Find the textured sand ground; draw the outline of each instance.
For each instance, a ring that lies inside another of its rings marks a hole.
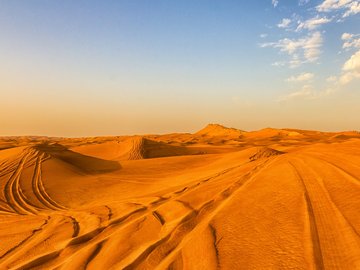
[[[2,137],[0,141],[0,269],[220,269],[360,269],[360,134],[356,132],[326,133],[312,131],[267,129],[249,132],[226,128],[219,125],[210,125],[195,134],[180,134],[69,139],[40,137]]]

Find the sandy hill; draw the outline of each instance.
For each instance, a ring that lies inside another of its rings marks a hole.
[[[266,128],[258,131],[255,131],[249,132],[245,135],[249,138],[262,139],[278,137],[300,137],[304,135],[300,132],[296,130],[277,129],[271,128]]]
[[[212,137],[216,137],[220,136],[225,137],[229,137],[238,138],[242,136],[245,132],[246,131],[238,130],[239,129],[225,127],[221,125],[217,124],[208,124],[206,127],[195,133],[195,135],[207,136]]]
[[[87,155],[110,160],[132,160],[154,158],[185,155],[201,154],[201,152],[196,149],[188,148],[184,146],[172,145],[166,142],[153,140],[140,136],[136,136],[134,137],[126,138],[125,140],[107,141],[108,142],[85,144],[80,146],[76,146],[71,148],[73,151]]]
[[[356,132],[325,132],[270,128],[249,132],[212,124],[194,134],[178,134],[77,138],[15,137],[0,138],[0,259],[0,269],[96,269],[331,269],[360,269],[360,135]]]

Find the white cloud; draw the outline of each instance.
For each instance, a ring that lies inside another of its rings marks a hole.
[[[277,25],[279,28],[288,28],[291,22],[291,19],[285,18]]]
[[[320,32],[316,32],[309,36],[309,37],[302,40],[302,41],[304,44],[303,46],[305,59],[310,62],[313,62],[317,60],[318,59],[321,52],[320,47],[322,46],[323,42],[322,36]]]
[[[305,60],[301,60],[297,54],[293,54],[295,55],[292,55],[292,59],[288,62],[290,63],[288,63],[290,68],[296,68],[305,63],[307,62]]]
[[[338,86],[345,85],[351,82],[356,79],[360,79],[360,50],[359,50],[353,54],[344,64],[342,68],[342,73],[338,76],[332,76],[328,77],[326,81],[333,84]],[[344,35],[344,39],[346,39],[351,36]]]
[[[314,78],[314,74],[312,73],[303,73],[297,76],[292,76],[289,78],[285,80],[288,82],[299,82],[310,81]]]
[[[343,47],[344,49],[355,48],[360,48],[360,38],[356,38],[358,39],[352,39],[354,40],[344,42]]]
[[[346,71],[355,71],[360,72],[360,50],[358,51],[352,55],[348,61],[346,61],[343,67],[343,70]]]
[[[316,7],[318,11],[323,12],[330,12],[330,11],[339,9],[347,7],[347,5],[353,1],[351,0],[324,0],[321,4]]]
[[[313,89],[311,85],[304,85],[301,89],[291,93],[287,95],[280,98],[280,101],[284,101],[293,99],[302,98],[312,98],[314,94],[313,93]]]
[[[359,50],[351,56],[349,60],[347,60],[343,66],[342,71],[343,69],[343,73],[341,76],[339,80],[341,84],[347,84],[354,80],[355,79],[360,78],[360,50]]]
[[[289,38],[282,39],[276,42],[265,43],[261,44],[262,48],[268,47],[277,48],[282,52],[284,52],[291,56],[290,65],[294,67],[298,66],[304,63],[315,62],[319,57],[321,53],[321,47],[323,43],[322,36],[320,32],[315,32],[307,36],[299,39],[287,39]]]
[[[264,33],[262,34],[260,34],[260,38],[265,38],[269,35],[265,33]]]
[[[328,88],[324,90],[319,91],[315,91],[314,87],[312,85],[306,84],[299,90],[293,92],[285,96],[280,97],[279,101],[286,101],[296,99],[316,99],[324,97],[332,94],[336,92],[336,89],[330,88]]]
[[[305,29],[309,30],[313,30],[317,28],[323,24],[329,23],[333,20],[326,17],[321,17],[317,16],[315,17],[310,19],[305,21],[306,22],[301,22],[299,23],[297,28],[296,31],[299,31]]]
[[[343,33],[341,37],[342,41],[343,39],[344,41],[342,48],[348,50],[351,48],[360,48],[360,34],[357,34]]]
[[[349,83],[355,79],[360,78],[360,73],[350,72],[346,72],[348,73],[345,73],[341,75],[339,80],[340,84],[345,85]]]
[[[342,40],[347,40],[352,39],[354,35],[349,33],[343,33],[341,37]]]
[[[342,17],[348,17],[348,16],[360,13],[360,1],[358,0],[324,0],[321,4],[316,7],[316,9],[320,12],[329,12],[336,11],[340,10],[345,11]]]
[[[278,7],[277,6],[279,2],[278,0],[272,0],[272,4],[274,7]]]
[[[360,3],[355,1],[350,4],[349,3],[349,7],[348,9],[343,15],[343,17],[347,17],[351,15],[354,15],[360,13]]]

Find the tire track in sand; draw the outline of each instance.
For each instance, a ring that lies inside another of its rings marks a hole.
[[[304,161],[305,155],[297,158],[292,158],[292,163],[306,189],[313,213],[313,217],[319,241],[319,245],[314,238],[312,244],[318,245],[321,251],[322,267],[326,269],[357,269],[360,264],[360,239],[352,227],[333,203],[323,183],[321,177]],[[320,162],[313,159],[312,162]],[[313,259],[317,260],[320,259],[316,257]],[[317,255],[316,250],[314,255]]]
[[[20,161],[17,167],[10,177],[6,184],[4,189],[4,193],[6,200],[8,204],[13,210],[16,213],[24,215],[25,214],[36,214],[38,211],[36,206],[32,205],[28,199],[25,196],[20,186],[20,179],[23,168],[26,161],[29,157],[30,153],[26,154]]]
[[[166,269],[177,257],[183,248],[192,238],[196,234],[207,229],[213,217],[222,210],[240,189],[249,182],[264,169],[274,161],[274,158],[271,161],[267,160],[256,166],[253,169],[242,176],[234,180],[234,182],[220,191],[217,195],[205,203],[198,209],[196,209],[184,217],[174,229],[157,241],[151,244],[134,258],[133,253],[129,257],[130,261],[126,259],[115,266],[125,270],[140,268],[159,269]],[[217,259],[219,263],[219,253]]]
[[[0,256],[0,260],[7,256],[8,255],[13,252],[20,247],[26,242],[33,237],[39,232],[42,230],[45,225],[47,225],[50,218],[50,215],[44,222],[41,226],[33,230],[32,229],[32,233],[21,241],[19,243],[8,250],[2,255]]]
[[[304,180],[298,170],[293,163],[289,161],[289,163],[297,177],[299,181],[301,186],[303,187],[305,200],[307,208],[310,231],[312,241],[313,255],[313,259],[317,270],[318,269],[324,269],[323,257],[319,238],[319,234],[317,228],[315,216],[311,200],[310,199],[308,191],[306,186]]]
[[[168,197],[155,203],[151,203],[147,206],[143,206],[129,213],[122,217],[111,219],[108,224],[97,228],[82,235],[72,238],[66,245],[55,252],[52,252],[48,254],[43,254],[35,259],[37,264],[41,263],[42,264],[51,265],[51,267],[60,267],[64,262],[64,258],[61,254],[71,254],[70,257],[76,256],[85,248],[97,245],[105,240],[110,238],[121,230],[133,225],[138,222],[142,222],[145,218],[153,216],[153,211],[155,211],[164,204],[170,201],[174,201],[183,196],[188,192],[198,189],[199,185],[194,185],[182,193],[170,192]],[[244,165],[242,164],[224,170],[206,178],[200,178],[199,183],[204,184],[231,171]],[[22,265],[27,266],[32,265],[33,259]],[[222,189],[219,196],[224,196],[224,192]],[[204,203],[204,206],[206,206],[213,201]],[[246,173],[246,177],[248,177],[250,173]],[[231,190],[229,186],[226,190]],[[191,211],[191,216],[194,211]],[[188,218],[186,215],[185,220]],[[158,246],[156,245],[152,247]]]
[[[41,204],[43,204],[46,208],[54,210],[65,210],[66,208],[58,203],[50,197],[45,188],[42,179],[42,173],[41,168],[42,162],[46,160],[50,157],[43,153],[42,154],[38,152],[38,154],[35,165],[34,170],[33,178],[32,179],[32,186],[33,192]]]

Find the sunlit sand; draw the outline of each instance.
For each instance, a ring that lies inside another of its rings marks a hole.
[[[360,262],[360,134],[356,132],[327,133],[323,132],[266,128],[259,131],[247,132],[212,124],[193,134],[181,134],[88,138],[2,137],[0,143],[0,182],[2,191],[0,198],[0,269],[219,269],[358,269]]]

